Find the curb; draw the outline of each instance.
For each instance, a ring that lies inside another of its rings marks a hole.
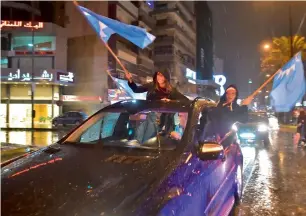
[[[280,125],[280,128],[295,129],[298,127],[294,125]]]

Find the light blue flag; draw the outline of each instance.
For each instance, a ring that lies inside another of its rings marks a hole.
[[[271,93],[271,104],[274,108],[276,112],[289,112],[296,104],[296,103],[301,101],[305,93],[305,83],[304,70],[302,61],[301,56],[301,52],[299,52],[284,66],[281,68],[279,73],[275,76]]]
[[[112,78],[115,83],[116,83],[117,87],[124,91],[125,92],[133,99],[146,100],[146,98],[147,92],[141,93],[134,93],[130,87],[129,88],[128,81],[126,80],[121,79],[113,77]],[[138,83],[137,85],[139,85]]]
[[[81,12],[86,18],[90,24],[94,29],[103,41],[106,42],[108,41],[112,34],[116,33],[143,49],[149,45],[154,41],[156,37],[153,35],[149,33],[144,29],[137,26],[129,25],[97,14],[88,9],[81,6],[78,6]]]

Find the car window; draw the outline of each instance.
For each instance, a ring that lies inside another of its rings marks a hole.
[[[94,124],[89,128],[82,134],[80,139],[80,143],[89,143],[94,141],[99,140],[100,136],[101,128],[101,124],[103,119],[100,120]]]
[[[69,112],[69,114],[68,112],[66,116],[69,117],[75,117],[75,116],[73,112]]]
[[[113,133],[115,126],[120,115],[121,114],[115,113],[109,113],[109,114],[99,120],[85,131],[81,136],[80,141],[80,143],[88,143],[97,141],[101,138],[105,138],[111,136]]]
[[[188,117],[188,112],[159,112],[147,110],[139,113],[117,112],[100,113],[96,118],[91,119],[80,127],[80,129],[74,132],[71,137],[68,137],[67,142],[84,143],[93,144],[101,142],[116,145],[120,143],[124,145],[134,142],[138,145],[148,145],[148,142],[157,142],[153,140],[159,139],[162,142],[161,140],[170,139],[179,142],[183,137],[187,125]],[[162,144],[167,144],[166,142]]]

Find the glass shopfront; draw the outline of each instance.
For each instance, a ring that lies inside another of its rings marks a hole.
[[[5,103],[1,103],[1,109],[0,113],[1,127],[20,128],[31,128],[32,109],[31,100],[31,84],[5,84],[1,86],[1,90],[8,89],[9,92],[10,102],[8,105]],[[59,96],[59,86],[43,84],[36,84],[34,92],[34,108],[35,112],[34,125],[35,128],[51,128],[52,126],[51,120],[56,116],[58,116],[60,112],[59,108],[54,101],[58,100]],[[5,101],[5,95],[1,94],[1,99]],[[8,123],[7,123],[7,114],[8,116]],[[53,99],[53,106],[52,103],[52,97]]]
[[[6,122],[7,112],[7,108],[6,104],[1,103],[0,106],[0,127],[6,127]]]

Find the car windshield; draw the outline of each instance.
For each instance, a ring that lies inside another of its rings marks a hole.
[[[187,110],[183,111],[177,111],[165,110],[161,111],[157,110],[144,110],[136,113],[132,113],[122,109],[116,109],[116,110],[105,112],[101,112],[95,115],[82,125],[67,138],[63,143],[86,144],[96,144],[100,143],[104,146],[121,147],[129,147],[147,149],[175,149],[176,145],[179,144],[184,134],[188,118],[188,114]]]

